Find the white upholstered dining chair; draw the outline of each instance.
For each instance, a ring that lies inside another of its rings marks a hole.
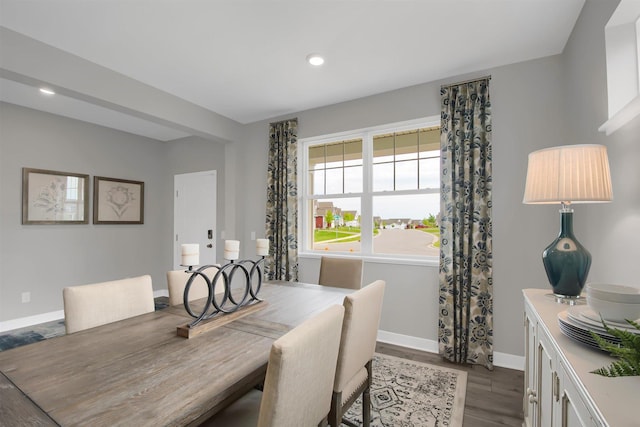
[[[363,427],[369,427],[371,406],[370,399],[370,391],[372,375],[372,360],[374,355],[385,287],[385,281],[378,280],[345,297],[344,302],[345,312],[342,331],[340,347],[328,423],[333,427],[339,427],[341,423],[352,424],[342,419],[346,412],[362,393]]]
[[[150,312],[155,310],[152,282],[150,275],[146,275],[138,277],[86,285],[67,287],[63,289],[63,296],[66,332],[68,334],[114,322]]]
[[[257,426],[262,427],[309,427],[326,424],[331,398],[331,393],[340,341],[344,310],[344,306],[334,305],[296,327],[274,342],[271,348],[263,391],[253,390],[205,422],[202,426],[237,427]]]
[[[362,287],[363,259],[327,257],[322,255],[318,284],[328,286],[352,289],[359,289]]]
[[[184,300],[184,291],[187,282],[192,275],[184,271],[186,270],[173,270],[167,272],[167,281],[169,297],[169,306],[183,304]],[[207,297],[208,295],[208,286],[205,280],[202,276],[198,275],[192,283],[189,293],[189,301]],[[222,278],[220,277],[215,285],[214,294],[224,293],[224,283]],[[204,271],[212,281],[218,269],[211,267]]]

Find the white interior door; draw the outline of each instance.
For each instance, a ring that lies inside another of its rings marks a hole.
[[[215,245],[216,239],[216,185],[217,179],[215,170],[200,172],[174,175],[174,269],[180,269],[181,253],[181,245],[187,243],[197,243],[200,247],[200,265],[216,264],[216,249]]]

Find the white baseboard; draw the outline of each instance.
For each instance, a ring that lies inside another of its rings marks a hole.
[[[438,353],[438,343],[432,340],[405,335],[384,331],[378,330],[377,340],[386,343],[433,353]]]
[[[0,322],[0,333],[16,329],[33,326],[39,324],[59,320],[64,318],[64,310],[61,310],[52,312],[10,320]],[[168,289],[154,290],[154,298],[161,297],[168,297]]]
[[[27,327],[39,324],[64,319],[64,310],[57,311],[31,316],[15,319],[0,322],[0,332],[4,332],[20,328]]]
[[[506,368],[517,370],[524,371],[525,365],[525,357],[523,356],[512,355],[506,353],[494,352],[494,365]]]
[[[437,354],[438,352],[438,342],[433,340],[425,339],[379,330],[377,337],[378,341],[386,343]],[[501,367],[523,371],[525,364],[525,357],[498,352],[494,352],[494,365]]]

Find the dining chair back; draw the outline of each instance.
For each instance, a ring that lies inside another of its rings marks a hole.
[[[362,285],[363,262],[362,259],[329,257],[323,256],[321,260],[320,270],[318,283],[321,285],[351,289],[360,289]]]
[[[254,390],[205,422],[204,426],[246,427],[256,425],[260,427],[272,427],[295,426],[305,427],[326,425],[330,402],[340,342],[344,311],[344,306],[334,305],[302,323],[275,341],[271,348],[264,385],[262,393]]]
[[[192,275],[184,271],[186,270],[173,270],[167,272],[167,281],[169,297],[169,306],[184,304],[184,291],[187,282]],[[208,286],[203,276],[197,275],[191,285],[189,292],[189,301],[207,297],[208,295]],[[223,279],[219,279],[215,285],[214,294],[224,293],[224,284]],[[205,274],[208,274],[209,279],[212,280],[218,270],[215,266],[204,270]]]
[[[345,297],[344,302],[345,312],[342,330],[340,347],[329,416],[329,426],[338,427],[344,422],[343,416],[361,394],[362,395],[363,427],[368,427],[370,423],[370,391],[372,375],[372,360],[374,355],[385,287],[385,281],[378,280]]]
[[[146,275],[138,277],[86,285],[67,287],[63,289],[63,297],[66,333],[69,334],[154,311],[155,307],[151,276]]]

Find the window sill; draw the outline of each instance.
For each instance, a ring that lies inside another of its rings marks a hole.
[[[640,95],[638,95],[612,117],[599,127],[599,132],[605,132],[608,137],[610,135],[636,117],[640,115]]]
[[[330,256],[340,258],[354,258],[363,259],[364,262],[369,263],[385,264],[406,265],[413,265],[439,268],[439,260],[437,257],[425,258],[407,258],[370,255],[354,255],[337,252],[329,252],[325,253],[315,252],[299,252],[298,257],[305,259],[319,259],[323,256]]]

